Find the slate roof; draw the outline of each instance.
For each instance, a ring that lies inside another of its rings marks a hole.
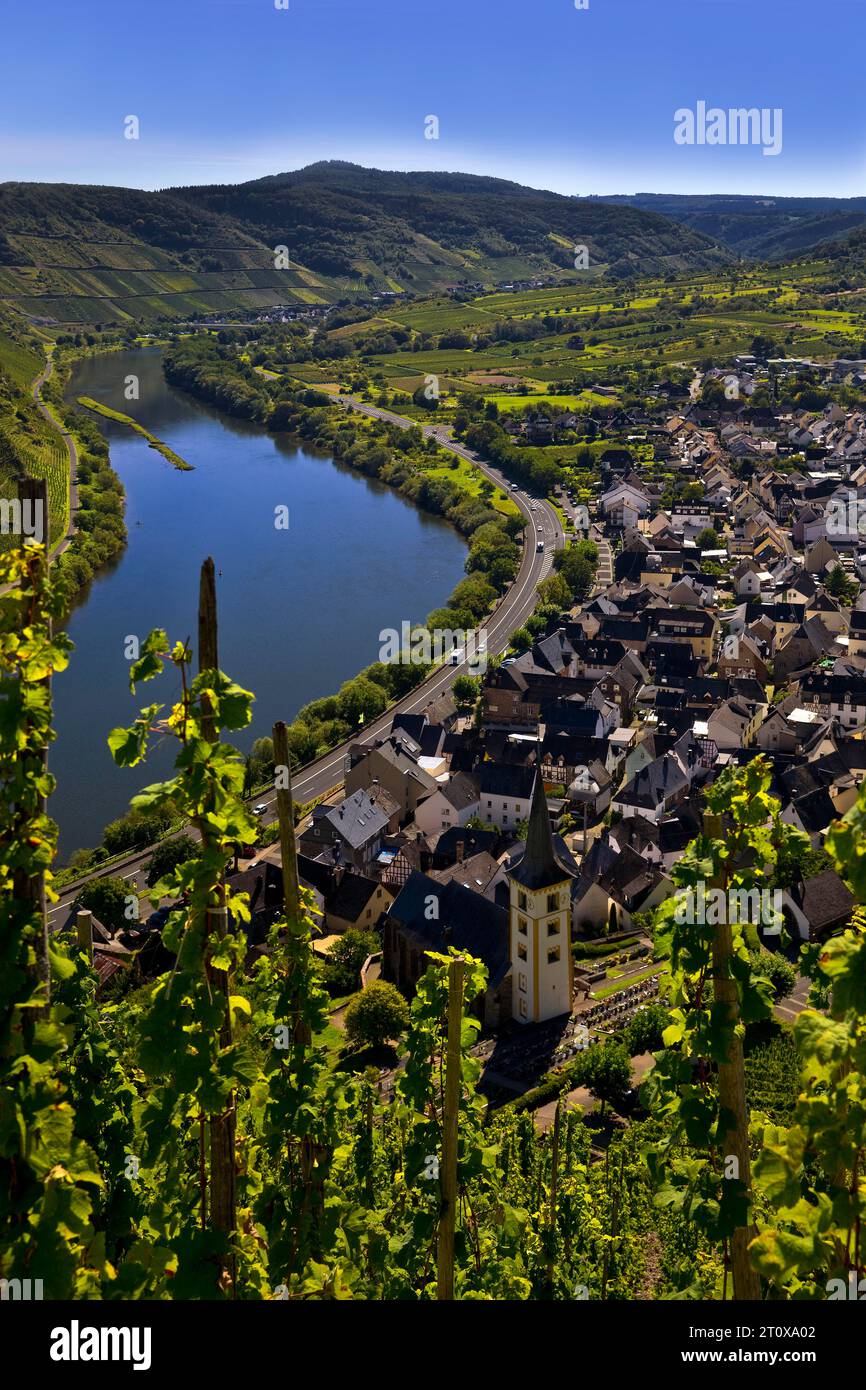
[[[360,790],[348,797],[337,806],[317,809],[322,811],[322,816],[315,816],[316,821],[324,819],[333,827],[336,832],[350,844],[353,849],[361,848],[387,827],[388,817],[374,804],[366,791]]]
[[[791,889],[791,896],[803,912],[812,930],[817,932],[834,925],[850,916],[856,904],[854,896],[834,869],[828,869]]]
[[[499,830],[486,830],[478,828],[462,827],[457,826],[444,831],[437,841],[434,856],[438,863],[456,861],[457,848],[461,843],[464,848],[464,857],[468,858],[475,854],[485,851],[492,854],[500,838]]]
[[[477,771],[478,782],[481,795],[507,797],[520,800],[530,798],[535,780],[535,767],[493,762],[481,763]]]
[[[444,797],[458,812],[465,809],[478,802],[479,792],[476,783],[463,773],[457,773],[449,779],[447,784],[442,785],[439,789]]]
[[[491,986],[499,983],[509,970],[509,917],[506,909],[455,882],[442,883],[426,874],[416,871],[410,875],[388,912],[388,917],[406,928],[430,950],[441,952],[451,946],[481,959],[487,968]],[[439,915],[431,920],[429,913],[429,899],[436,899]]]

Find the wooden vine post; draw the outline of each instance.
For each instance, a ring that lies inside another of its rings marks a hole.
[[[93,913],[88,910],[79,910],[76,915],[76,934],[78,949],[86,955],[89,963],[92,967],[93,961]]]
[[[40,870],[34,874],[27,875],[19,871],[15,873],[14,883],[16,896],[29,903],[35,914],[41,918],[41,934],[37,958],[36,973],[43,986],[46,1006],[50,996],[50,962],[45,873]],[[24,521],[28,522],[32,530],[41,522],[44,556],[41,562],[40,583],[47,584],[49,573],[50,537],[47,486],[46,480],[22,474],[16,480],[18,497],[22,520],[22,542],[24,538]],[[38,814],[46,814],[46,798],[42,794],[37,801]],[[39,754],[46,772],[48,765],[48,748],[46,743]],[[44,680],[50,707],[51,695],[51,675]],[[53,633],[53,625],[49,617],[47,624],[49,642]]]
[[[443,1141],[440,1177],[441,1187],[441,1204],[438,1229],[437,1268],[437,1300],[452,1300],[454,1296],[454,1269],[457,1196],[457,1164],[459,1107],[462,1070],[461,1040],[463,1007],[464,963],[463,958],[455,957],[449,963],[448,982],[446,1065],[442,1127]]]
[[[551,1171],[549,1194],[548,1225],[549,1253],[547,1271],[548,1284],[552,1293],[555,1275],[556,1257],[556,1226],[558,1194],[558,1177],[562,1108],[561,1096],[556,1103],[552,1136]]]
[[[288,747],[287,727],[284,721],[277,721],[273,727],[272,734],[274,751],[276,803],[280,842],[286,930],[292,935],[305,934],[301,921],[300,894],[295,837],[290,755]],[[297,1045],[307,1047],[311,1042],[310,1026],[301,1018],[300,997],[294,1002],[292,1024],[294,1041]]]
[[[722,1024],[731,1033],[727,1059],[718,1065],[719,1101],[723,1118],[719,1145],[723,1161],[735,1157],[737,1174],[750,1206],[752,1199],[744,1059],[742,1040],[735,1031],[741,1017],[736,982],[731,970],[733,946],[729,914],[725,910],[722,921],[716,926],[712,950],[713,997],[722,1014]],[[754,1224],[734,1228],[731,1244],[731,1258],[734,1300],[761,1301],[760,1280],[749,1259],[748,1244],[758,1235]],[[708,839],[723,841],[725,836],[722,816],[705,812],[702,831]],[[713,876],[710,887],[727,892],[727,875],[722,873]]]
[[[210,1226],[230,1239],[236,1227],[235,1098],[232,1094],[224,1114],[209,1116],[210,1142]],[[201,566],[198,626],[199,672],[218,668],[218,635],[214,564],[210,556]],[[228,925],[224,881],[215,886],[214,900],[206,909],[207,939],[225,937]],[[224,1049],[232,1044],[232,1028],[229,1001],[230,984],[228,972],[210,968],[209,975],[215,989],[223,992],[226,1000],[225,1014],[220,1029],[220,1044]],[[203,735],[208,742],[215,742],[219,735],[214,720],[203,718]],[[233,1293],[235,1285],[235,1261],[230,1260],[230,1272]]]

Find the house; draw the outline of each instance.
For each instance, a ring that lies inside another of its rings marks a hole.
[[[398,731],[377,745],[354,744],[349,751],[345,773],[345,789],[347,794],[369,789],[375,784],[385,787],[398,804],[401,824],[413,817],[418,805],[438,787],[436,781],[419,763],[421,752],[420,746],[406,734]]]
[[[299,853],[298,858],[298,872],[301,883],[312,890],[323,915],[322,929],[328,934],[341,934],[351,928],[372,930],[393,901],[393,894],[382,883],[340,866],[334,867]]]
[[[720,675],[727,677],[752,676],[763,686],[770,683],[770,669],[761,645],[751,634],[745,633],[740,636],[733,635],[723,640],[720,654],[717,663],[717,669]]]
[[[458,826],[465,826],[468,820],[479,813],[479,789],[475,782],[464,773],[458,772],[443,783],[428,797],[419,804],[415,812],[415,823],[424,834],[432,837]]]
[[[772,576],[768,571],[761,569],[752,559],[743,559],[736,565],[731,573],[735,593],[738,597],[747,599],[761,596],[766,592],[772,592]]]
[[[799,882],[793,889],[783,891],[783,910],[786,920],[793,923],[803,940],[822,941],[847,927],[856,904],[856,898],[834,869],[828,869],[803,882]]]
[[[737,749],[750,747],[761,724],[767,708],[766,704],[755,704],[744,699],[735,697],[724,702],[711,712],[706,722],[707,734],[719,751],[732,751]]]
[[[800,700],[806,709],[815,711],[822,717],[836,719],[846,729],[860,728],[866,721],[866,676],[857,678],[841,675],[829,675],[812,672],[799,681]]]
[[[771,708],[755,737],[755,744],[761,751],[805,755],[825,736],[830,722],[814,710],[805,708],[795,696],[789,696],[777,706]]]
[[[655,642],[680,644],[689,646],[696,660],[708,662],[712,659],[719,623],[711,611],[680,608],[667,610],[655,610],[650,612],[647,633],[647,643]]]
[[[387,825],[387,816],[375,805],[366,791],[356,791],[334,807],[322,804],[314,808],[310,826],[298,837],[300,851],[312,858],[324,857],[334,862],[353,866],[362,873],[370,869],[379,853]]]
[[[507,906],[508,896],[506,873],[504,863],[496,859],[486,851],[482,851],[442,869],[431,871],[431,877],[442,883],[455,882],[480,895],[503,906]]]
[[[684,800],[689,790],[689,780],[676,759],[668,755],[664,755],[640,771],[615,794],[611,808],[625,818],[638,814],[657,822],[679,802]]]
[[[484,762],[477,768],[477,778],[479,789],[479,815],[484,824],[492,824],[501,830],[514,831],[520,823],[528,818],[536,773],[535,766],[521,766],[489,762]]]
[[[597,688],[605,698],[616,706],[626,721],[631,718],[638,694],[642,686],[650,682],[650,675],[646,668],[634,652],[629,651],[625,653],[620,661],[598,681]]]
[[[516,730],[533,730],[537,727],[540,714],[540,702],[530,696],[527,676],[512,662],[507,661],[486,674],[482,690],[484,726],[493,725]]]
[[[621,527],[633,524],[638,518],[646,516],[650,507],[650,500],[645,490],[631,483],[618,482],[604,493],[599,500],[599,511],[612,526]]]
[[[575,769],[573,778],[567,789],[567,796],[570,808],[574,814],[585,818],[587,822],[599,819],[606,811],[610,805],[613,789],[613,779],[603,763],[597,760],[593,760],[588,763]]]
[[[665,874],[644,855],[627,846],[620,848],[609,836],[597,839],[583,861],[575,889],[573,912],[576,934],[582,934],[606,924],[610,931],[631,928],[634,913],[649,911],[671,894],[672,884]]]
[[[434,869],[441,869],[462,861],[482,852],[495,856],[501,841],[501,836],[497,831],[483,829],[479,827],[455,827],[441,835],[437,841],[432,857],[432,865]]]

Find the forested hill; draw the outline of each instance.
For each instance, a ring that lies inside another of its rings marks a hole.
[[[723,265],[733,258],[726,248],[653,212],[578,200],[498,180],[462,174],[394,174],[335,162],[239,185],[183,188],[154,192],[95,186],[12,183],[0,185],[0,300],[30,317],[52,323],[145,323],[281,304],[316,304],[384,290],[423,294],[462,284],[494,285],[516,278],[574,276],[574,247],[588,247],[591,274],[658,274]],[[287,247],[281,267],[275,267],[276,247]]]
[[[722,265],[730,258],[724,249],[699,233],[684,234],[660,215],[587,202],[497,179],[459,173],[389,172],[333,161],[239,185],[174,189],[174,194],[213,212],[229,216],[269,244],[282,239],[295,259],[323,274],[344,278],[388,276],[393,287],[424,293],[461,280],[496,283],[513,277],[573,273],[576,244],[588,246],[591,269],[622,275],[634,272],[653,274]]]
[[[633,195],[606,196],[604,202],[658,213],[722,243],[743,256],[761,260],[793,259],[819,246],[823,256],[826,243],[844,238],[847,234],[866,225],[866,197],[844,198],[820,197],[770,197],[746,195],[685,195],[641,193]]]

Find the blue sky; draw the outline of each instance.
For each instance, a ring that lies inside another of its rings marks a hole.
[[[203,182],[237,182],[331,157],[396,169],[460,169],[578,194],[647,191],[850,195],[866,193],[866,119],[859,68],[866,32],[866,0],[589,0],[589,10],[577,11],[573,0],[290,0],[286,11],[265,0],[5,0],[0,65],[0,179],[105,183],[148,188]],[[773,158],[752,146],[678,146],[673,141],[674,111],[702,100],[711,106],[783,109],[783,151]],[[123,139],[123,121],[138,115],[140,139]],[[428,115],[439,118],[439,140],[423,138]]]

